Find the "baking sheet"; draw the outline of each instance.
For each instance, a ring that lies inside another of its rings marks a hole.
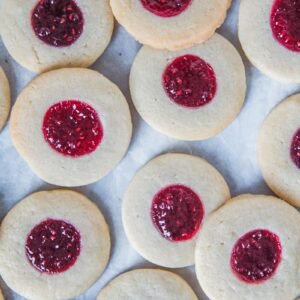
[[[102,57],[91,68],[98,70],[118,85],[125,95],[130,105],[134,126],[133,138],[127,155],[117,168],[102,180],[91,185],[74,189],[83,193],[96,202],[104,214],[110,227],[112,240],[112,252],[108,267],[102,276],[87,292],[75,299],[95,299],[101,288],[117,275],[125,271],[142,267],[157,267],[146,261],[131,248],[123,231],[121,219],[121,207],[122,197],[130,181],[138,169],[148,161],[157,155],[168,152],[183,152],[204,157],[220,171],[226,179],[230,187],[232,195],[237,195],[242,193],[271,194],[263,180],[256,159],[256,144],[259,127],[266,116],[274,106],[287,96],[299,91],[299,85],[293,84],[283,84],[266,77],[251,65],[242,52],[237,36],[237,18],[239,1],[234,0],[226,22],[218,31],[231,41],[237,48],[242,56],[246,67],[248,87],[247,96],[244,107],[238,118],[223,132],[210,140],[199,142],[188,142],[178,141],[167,137],[151,129],[138,115],[131,102],[128,84],[128,80],[131,64],[140,46],[121,26],[116,26],[111,44]],[[55,188],[36,177],[14,148],[9,135],[7,124],[0,136],[0,220],[11,209],[13,205],[27,195],[36,191]],[[22,89],[35,75],[26,70],[13,61],[0,40],[0,64],[5,70],[8,75],[12,90],[12,97],[13,103]],[[197,282],[193,267],[172,270],[183,276],[191,285],[201,299],[206,299]],[[7,288],[4,282],[0,281],[1,286],[7,299],[23,299]]]

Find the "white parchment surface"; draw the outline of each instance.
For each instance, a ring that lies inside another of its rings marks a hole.
[[[156,267],[142,258],[129,244],[124,233],[121,220],[121,207],[122,197],[130,181],[138,169],[152,158],[160,154],[168,152],[183,152],[204,157],[220,171],[226,179],[230,187],[232,195],[237,195],[243,193],[271,193],[262,178],[256,159],[256,144],[259,127],[266,116],[274,106],[288,96],[300,90],[300,85],[283,84],[266,77],[251,65],[242,52],[237,36],[237,19],[239,0],[233,0],[233,4],[225,23],[218,32],[222,34],[236,46],[243,58],[246,67],[248,88],[246,100],[242,111],[237,119],[223,132],[210,140],[199,142],[182,142],[167,137],[150,128],[138,115],[133,106],[129,95],[128,79],[131,64],[140,46],[122,27],[116,26],[111,44],[104,54],[92,67],[102,73],[119,86],[128,100],[132,113],[134,126],[133,137],[128,153],[118,167],[102,180],[94,184],[80,188],[74,189],[83,193],[98,204],[110,226],[112,241],[112,252],[108,267],[102,277],[83,295],[75,299],[94,299],[103,286],[118,274],[131,269],[141,267]],[[55,187],[47,184],[34,175],[28,166],[18,154],[12,144],[7,125],[0,134],[0,218],[1,220],[14,204],[30,193]],[[21,67],[11,58],[0,40],[0,64],[8,74],[12,91],[12,97],[13,103],[22,89],[35,75]],[[188,281],[201,299],[205,299],[194,274],[194,267],[173,270]],[[7,288],[4,282],[0,280],[0,284],[3,289],[7,299],[22,299]]]

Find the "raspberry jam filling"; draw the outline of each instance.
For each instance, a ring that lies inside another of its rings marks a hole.
[[[140,0],[144,8],[154,14],[161,17],[173,17],[178,15],[185,11],[192,1],[193,0]]]
[[[74,265],[80,253],[80,233],[76,230],[74,226],[61,220],[47,219],[33,228],[29,234],[26,241],[26,254],[29,261],[33,267],[43,273],[52,274],[61,273],[67,270]]]
[[[74,157],[85,155],[95,151],[102,141],[103,135],[103,127],[96,111],[89,105],[83,102],[75,100],[67,100],[55,104],[49,108],[44,117],[42,129],[43,131],[44,137],[47,142],[53,149],[62,154]]]
[[[69,46],[75,42],[79,38],[83,31],[84,21],[83,15],[80,9],[74,0],[39,0],[32,12],[31,20],[32,26],[36,36],[45,43],[51,46],[60,47],[64,47]]]
[[[212,67],[206,62],[197,56],[191,55],[185,55],[178,57],[168,65],[163,74],[163,86],[168,97],[178,105],[189,108],[198,108],[209,103],[215,96],[217,88],[217,81],[215,73]]]
[[[273,34],[277,41],[282,45],[288,49],[292,51],[300,52],[300,0],[275,0],[272,8],[270,21]]]
[[[300,129],[298,129],[293,138],[290,150],[290,154],[293,161],[298,168],[300,168]]]
[[[282,249],[279,237],[275,234],[267,230],[255,230],[250,232],[249,232],[240,238],[236,243],[232,251],[231,258],[231,267],[235,275],[241,280],[247,283],[260,283],[270,278],[275,272],[278,266],[281,261]]]
[[[197,194],[194,191],[187,187],[182,185],[172,185],[162,189],[156,194],[153,200],[151,210],[151,217],[154,224],[163,237],[171,241],[185,241],[194,237],[200,228],[204,215],[204,209],[201,201]]]

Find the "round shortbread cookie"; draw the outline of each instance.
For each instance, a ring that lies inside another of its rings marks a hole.
[[[300,289],[299,255],[300,245],[299,231],[300,227],[300,213],[287,203],[275,197],[255,195],[242,195],[229,202],[210,216],[204,225],[198,239],[195,253],[196,265],[196,271],[199,282],[204,291],[211,300],[251,300],[255,299],[260,300],[270,299],[274,300],[291,299],[295,298]]]
[[[204,160],[198,157],[184,154],[167,154],[158,157],[146,164],[135,176],[128,188],[123,202],[122,215],[125,231],[130,242],[137,252],[152,263],[171,268],[185,267],[194,264],[194,252],[196,240],[199,232],[208,215],[230,198],[230,192],[224,179],[216,169]]]
[[[3,296],[1,289],[0,292],[0,300],[5,300]]]
[[[10,94],[10,89],[8,80],[2,68],[0,66],[0,130],[2,129],[6,121],[9,114],[10,107],[11,103]]]
[[[138,0],[134,1],[128,0],[110,0],[111,7],[116,18],[126,29],[136,39],[140,42],[155,48],[173,50],[177,50],[189,47],[196,43],[202,43],[212,36],[216,29],[222,25],[226,16],[227,10],[231,4],[231,0],[169,0],[165,1],[155,0]]]
[[[135,107],[141,116],[150,126],[163,133],[174,138],[185,140],[201,140],[209,138],[220,132],[231,123],[240,111],[245,97],[246,87],[245,69],[242,60],[235,48],[222,36],[215,34],[210,40],[203,44],[185,50],[174,52],[153,49],[145,46],[139,52],[132,66],[130,77],[130,90]]]
[[[25,159],[35,173],[44,180],[52,184],[64,186],[76,186],[85,185],[97,181],[113,169],[119,162],[127,150],[131,138],[132,126],[129,108],[125,98],[116,85],[97,72],[86,69],[71,69],[51,71],[41,75],[30,83],[19,96],[12,111],[10,126],[12,139],[21,156]]]
[[[300,93],[288,98],[277,106],[273,110],[264,122],[260,132],[258,147],[258,156],[263,175],[270,188],[278,195],[285,200],[296,206],[300,207],[300,192],[299,188],[300,176],[300,122],[299,118],[300,108]]]
[[[189,285],[179,276],[173,273],[164,270],[156,269],[137,269],[120,275],[114,279],[102,290],[96,300],[147,300],[151,299],[160,300],[197,300],[197,297]]]
[[[264,73],[273,78],[278,80],[290,82],[300,82],[300,33],[299,28],[300,24],[299,11],[300,5],[299,1],[287,0],[243,0],[240,5],[239,22],[239,38],[243,48],[250,61],[259,69]]]
[[[0,28],[1,35],[4,43],[12,57],[25,68],[38,73],[61,67],[86,67],[92,64],[103,52],[107,46],[111,38],[114,22],[110,6],[108,0],[2,0]]]
[[[83,195],[72,191],[64,190],[36,192],[25,198],[12,209],[3,220],[0,231],[0,272],[7,285],[22,296],[31,299],[48,299],[55,300],[72,298],[89,288],[103,272],[108,262],[110,249],[110,239],[108,227],[103,216],[97,207]]]

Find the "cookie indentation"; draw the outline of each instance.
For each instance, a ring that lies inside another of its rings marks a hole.
[[[83,102],[75,100],[66,100],[55,104],[49,108],[45,115],[42,128],[45,140],[54,150],[62,154],[74,157],[76,157],[92,153],[100,144],[103,138],[103,128],[97,113],[93,107]]]
[[[295,134],[292,141],[290,152],[291,157],[293,161],[298,168],[300,168],[300,127]]]
[[[66,47],[71,45],[79,38],[83,31],[84,23],[83,15],[81,10],[74,0],[39,0],[32,12],[31,21],[33,30],[38,38],[45,43],[51,46],[60,47]]]
[[[67,270],[74,265],[80,253],[81,244],[80,243],[80,234],[73,225],[61,220],[47,219],[36,226],[32,229],[27,238],[26,245],[26,254],[29,261],[33,267],[43,273],[52,274],[61,273]]]
[[[163,189],[156,194],[153,200],[151,210],[151,217],[154,224],[163,237],[171,241],[185,241],[194,237],[198,232],[204,216],[204,209],[201,201],[197,194],[191,189],[183,185],[172,185]]]
[[[215,73],[212,67],[200,57],[192,55],[184,55],[179,57],[178,57],[169,64],[165,70],[162,79],[164,88],[169,98],[177,104],[184,107],[191,108],[198,108],[211,102],[215,95],[217,90],[217,81]]]
[[[279,43],[288,49],[293,51],[300,52],[300,0],[276,0],[274,2],[271,14],[271,26],[274,36]]]
[[[163,17],[173,17],[178,15],[185,11],[192,1],[193,0],[140,0],[145,9],[158,16]]]
[[[234,274],[241,280],[247,283],[260,283],[268,279],[273,276],[281,260],[282,249],[280,239],[276,234],[269,231],[259,229],[261,230],[254,230],[246,234],[239,239],[234,246],[231,256],[231,267]]]

